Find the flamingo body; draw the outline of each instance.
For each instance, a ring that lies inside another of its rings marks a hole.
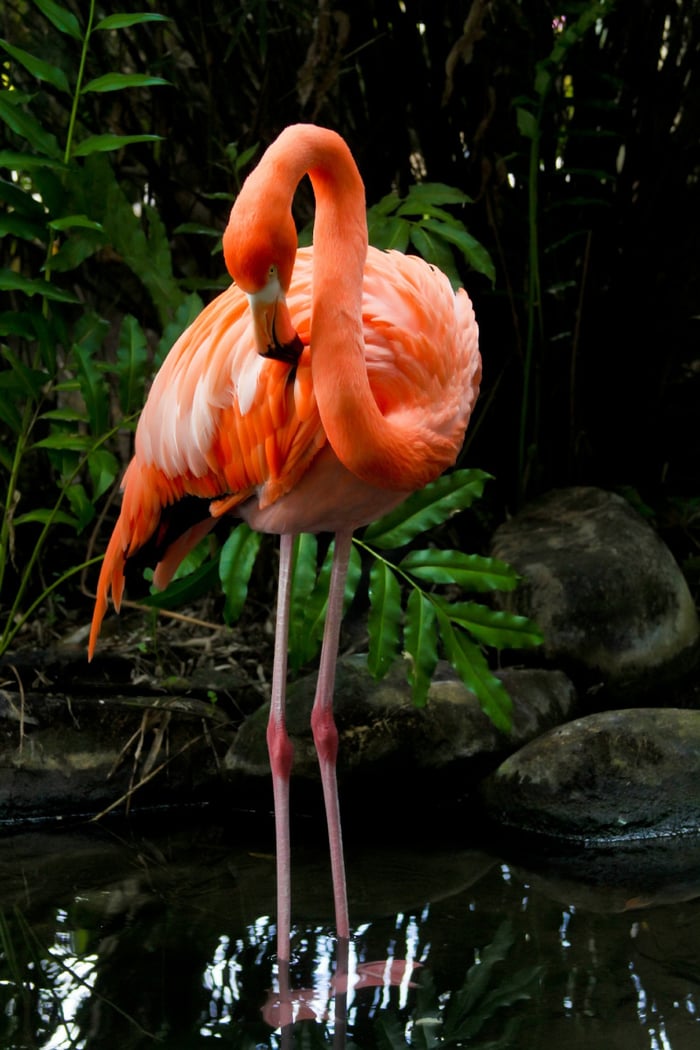
[[[128,561],[148,556],[156,566],[155,584],[164,587],[183,557],[226,513],[244,518],[254,529],[282,535],[276,652],[269,740],[276,808],[285,809],[291,754],[284,725],[284,688],[291,536],[301,532],[335,531],[339,564],[334,575],[313,722],[324,780],[336,884],[336,910],[345,891],[335,779],[336,736],[331,703],[344,574],[353,530],[381,515],[455,463],[481,379],[477,329],[470,300],[462,289],[455,293],[445,275],[418,258],[368,248],[363,185],[347,146],[333,131],[299,124],[283,131],[243,186],[224,236],[225,259],[235,282],[206,308],[174,345],[154,381],[136,431],[134,456],[124,476],[122,507],[101,568],[89,644],[92,657],[110,592],[118,609]],[[309,172],[317,201],[313,248],[298,249],[290,210],[293,193],[303,174]],[[278,830],[278,877],[282,876],[288,845]],[[339,935],[347,936],[347,914],[339,920]],[[288,925],[288,899],[277,904],[287,915],[280,923]]]

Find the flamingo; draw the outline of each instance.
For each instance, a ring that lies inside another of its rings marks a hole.
[[[383,514],[455,463],[478,391],[481,372],[477,327],[470,298],[462,288],[455,293],[446,275],[417,257],[368,247],[364,185],[348,146],[334,130],[299,123],[283,130],[241,187],[223,237],[224,256],[233,284],[209,304],[176,342],[154,380],[136,430],[134,455],[124,474],[122,504],[99,575],[88,653],[91,660],[110,594],[117,612],[123,595],[126,565],[155,564],[154,585],[164,587],[185,555],[225,514],[242,518],[255,530],[281,535],[271,700],[267,733],[275,813],[278,960],[289,960],[291,892],[290,880],[289,787],[293,751],[285,725],[285,692],[293,544],[299,532],[335,533],[330,588],[311,723],[319,762],[328,828],[337,937],[346,943],[350,934],[336,773],[338,735],[333,716],[333,694],[345,579],[354,530]],[[291,203],[297,186],[308,173],[316,201],[313,248],[298,248]]]

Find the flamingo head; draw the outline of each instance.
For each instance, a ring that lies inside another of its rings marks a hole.
[[[259,200],[249,202],[245,184],[234,205],[223,239],[224,254],[228,270],[235,282],[247,296],[251,308],[256,349],[261,355],[295,364],[301,351],[301,343],[292,323],[286,301],[286,293],[290,285],[297,247],[297,233],[289,208],[275,207],[275,201],[266,200],[262,208]]]

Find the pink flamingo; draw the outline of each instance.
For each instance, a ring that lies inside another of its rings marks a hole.
[[[89,644],[92,657],[110,592],[117,610],[123,594],[125,564],[139,551],[156,565],[154,582],[163,588],[184,556],[225,513],[242,517],[253,529],[281,535],[274,663],[268,733],[276,823],[278,959],[289,959],[290,901],[289,783],[293,752],[285,726],[285,692],[293,537],[301,532],[335,532],[334,559],[312,722],[326,808],[338,938],[350,937],[336,773],[338,736],[333,716],[333,693],[345,578],[354,530],[388,511],[455,463],[478,391],[481,367],[477,327],[466,291],[454,292],[446,276],[420,258],[368,248],[364,186],[348,146],[335,132],[308,124],[284,129],[246,181],[234,205],[224,237],[225,262],[235,283],[212,302],[176,342],[154,381],[137,428],[134,455],[124,477],[122,507],[101,568]],[[313,248],[299,249],[291,208],[295,188],[308,173],[316,199]]]

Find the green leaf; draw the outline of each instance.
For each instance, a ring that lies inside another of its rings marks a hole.
[[[232,532],[222,547],[219,563],[219,576],[225,595],[224,617],[227,624],[235,622],[239,617],[246,601],[250,579],[261,541],[261,535],[252,529],[243,521]]]
[[[494,263],[489,254],[482,244],[467,231],[461,223],[449,224],[429,218],[422,223],[423,228],[431,231],[453,244],[459,249],[467,263],[475,270],[485,275],[494,285],[496,275]]]
[[[65,492],[67,498],[76,519],[76,527],[78,532],[82,532],[94,518],[96,513],[94,505],[92,501],[89,497],[83,485],[79,483],[75,483],[67,486]]]
[[[315,658],[320,648],[325,623],[334,547],[333,541],[329,547],[321,567],[316,578],[316,582],[305,603],[304,616],[296,633],[296,648],[290,648],[289,661],[291,670],[296,671]],[[346,610],[355,594],[362,574],[361,557],[354,543],[350,555],[344,598],[344,610]]]
[[[483,655],[477,646],[469,640],[464,631],[454,627],[449,617],[438,605],[436,609],[441,638],[445,653],[449,661],[467,687],[474,693],[485,713],[500,731],[509,732],[511,725],[512,703],[501,681],[491,672]]]
[[[27,366],[15,353],[9,346],[0,347],[0,353],[10,366],[14,375],[20,384],[23,392],[31,401],[39,398],[43,388],[50,380],[48,373]]]
[[[454,550],[422,549],[408,552],[400,563],[400,568],[414,577],[437,585],[446,584],[455,584],[465,589],[480,592],[513,590],[519,582],[518,574],[506,563],[494,558],[485,557]]]
[[[0,96],[0,120],[4,121],[11,130],[28,144],[32,151],[52,159],[61,159],[62,153],[55,136],[44,129],[44,126],[19,104],[15,97],[16,93],[9,91],[1,91]]]
[[[533,140],[537,138],[539,133],[539,128],[537,120],[533,113],[519,106],[516,110],[516,120],[519,133],[528,139]]]
[[[405,252],[409,242],[411,224],[405,219],[394,216],[386,217],[381,217],[372,216],[368,226],[368,239],[373,246],[381,250],[396,250]]]
[[[487,473],[474,469],[464,469],[443,475],[412,495],[396,508],[366,527],[362,540],[382,549],[391,549],[405,545],[423,532],[444,522],[480,497],[485,483],[491,477]]]
[[[439,236],[433,231],[429,231],[421,225],[415,225],[411,231],[411,241],[421,257],[441,270],[449,278],[453,288],[459,287],[461,282],[451,247]]]
[[[290,651],[299,654],[307,652],[308,612],[308,604],[313,594],[317,576],[317,562],[318,542],[315,535],[303,533],[295,537],[291,586],[290,617],[288,646]],[[294,665],[296,670],[303,664],[303,660]],[[316,638],[313,647],[315,652]]]
[[[120,73],[112,72],[90,80],[82,89],[81,93],[118,91],[129,88],[141,88],[145,87],[167,85],[168,81],[160,77],[147,74],[133,73]]]
[[[402,616],[400,585],[394,572],[382,559],[376,558],[373,563],[370,571],[369,590],[370,607],[368,618],[369,645],[368,662],[368,669],[375,678],[380,678],[386,674],[398,655],[399,649],[400,628]]]
[[[71,36],[75,39],[81,41],[83,34],[79,23],[76,17],[69,11],[54,0],[34,0],[35,4],[60,32],[64,33]]]
[[[98,448],[91,451],[88,455],[88,468],[92,485],[92,499],[95,503],[112,485],[120,472],[120,466],[115,456],[105,448]]]
[[[105,134],[93,135],[84,139],[75,146],[72,151],[72,156],[86,156],[98,152],[107,152],[117,150],[134,143],[162,141],[162,136],[154,134],[119,135],[106,133]]]
[[[69,215],[51,221],[47,224],[53,229],[59,231],[74,228],[82,228],[100,231],[104,230],[102,225],[84,215]]]
[[[64,408],[59,409],[52,409],[40,414],[39,419],[58,422],[77,423],[87,423],[87,417],[85,414],[72,409]]]
[[[127,13],[110,15],[101,20],[95,27],[96,30],[116,30],[128,27],[137,24],[142,24],[148,22],[167,22],[172,20],[167,16],[151,12],[141,12],[139,13]]]
[[[142,604],[150,607],[170,609],[175,609],[188,602],[194,601],[205,594],[209,594],[216,585],[219,571],[219,561],[210,559],[206,561],[186,576],[175,578],[164,591],[156,591],[142,599]]]
[[[38,523],[43,525],[50,524],[63,524],[68,525],[74,528],[78,528],[78,522],[76,518],[63,511],[54,509],[43,508],[30,511],[26,513],[13,518],[13,525],[16,526],[29,523]]]
[[[213,238],[221,238],[221,231],[198,223],[191,222],[187,222],[179,225],[172,231],[177,234],[194,234],[206,236]]]
[[[109,391],[103,372],[96,362],[96,350],[99,344],[95,339],[91,339],[81,344],[73,344],[73,354],[77,364],[77,374],[81,393],[86,405],[92,434],[96,437],[104,434],[108,430],[110,415]]]
[[[437,646],[436,613],[434,604],[419,588],[412,588],[407,604],[404,631],[404,645],[405,653],[409,660],[408,678],[413,690],[413,704],[424,707],[438,658]]]
[[[38,224],[16,212],[0,213],[0,236],[10,236],[33,242],[46,243],[46,229],[45,224]]]
[[[34,443],[33,448],[42,448],[60,451],[68,451],[89,452],[93,447],[94,441],[90,436],[73,432],[56,432]]]
[[[20,291],[29,296],[39,295],[47,299],[75,304],[79,301],[76,296],[52,285],[47,281],[42,279],[26,278],[8,269],[0,270],[0,291]]]
[[[64,160],[12,150],[0,150],[0,167],[9,169],[13,171],[26,171],[35,168],[44,169],[51,168],[56,169],[65,168]]]
[[[70,93],[70,86],[63,70],[44,61],[24,50],[12,45],[0,37],[0,46],[13,58],[38,79],[49,83],[57,89],[66,93]]]
[[[435,596],[436,603],[451,620],[465,629],[480,642],[498,649],[534,647],[541,645],[543,640],[541,632],[528,618],[505,611],[493,610],[477,602],[449,603]]]
[[[401,210],[408,205],[415,206],[418,213],[435,205],[449,205],[473,203],[473,199],[457,187],[447,185],[443,183],[424,182],[414,184],[409,190],[406,200],[401,206]]]
[[[58,250],[52,255],[50,264],[52,272],[61,273],[68,272],[74,269],[102,248],[109,241],[105,233],[94,229],[85,228],[78,232],[64,238]]]
[[[119,384],[119,396],[121,412],[127,416],[136,410],[143,404],[146,374],[148,367],[148,351],[146,337],[136,318],[127,314],[122,321],[117,352],[117,369]]]

